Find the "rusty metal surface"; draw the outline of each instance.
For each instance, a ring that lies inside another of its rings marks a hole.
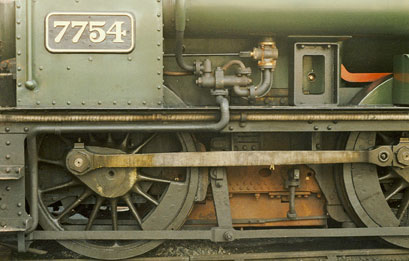
[[[288,199],[289,193],[285,186],[285,181],[290,167],[286,166],[278,166],[273,170],[260,167],[251,167],[243,168],[235,167],[227,168],[231,212],[235,227],[270,226],[322,226],[326,224],[325,218],[316,218],[325,216],[325,200],[319,187],[315,179],[315,174],[312,170],[305,166],[300,166],[301,171],[300,186],[296,191],[296,209],[298,216],[304,218],[297,220],[286,220],[286,213],[289,206]],[[211,195],[205,201],[195,205],[193,210],[188,219],[187,224],[198,225],[203,225],[216,224],[216,217]]]

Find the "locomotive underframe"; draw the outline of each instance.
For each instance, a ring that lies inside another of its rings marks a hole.
[[[305,237],[379,236],[403,236],[409,233],[406,228],[361,228],[357,230],[353,229],[305,229],[301,230],[279,229],[256,231],[235,231],[231,226],[223,226],[209,230],[200,230],[201,233],[185,231],[141,231],[113,232],[109,238],[121,240],[138,239],[150,239],[154,240],[165,239],[208,239],[216,241],[227,241],[244,238]],[[231,121],[221,133],[246,132],[246,127],[252,131],[267,132],[309,132],[316,141],[324,133],[331,133],[348,132],[352,130],[359,131],[406,131],[408,122],[399,120],[383,121],[389,123],[380,125],[375,121],[351,121],[334,120],[330,121],[266,121],[257,122],[247,121]],[[135,128],[139,131],[157,131],[153,128],[149,127],[149,123],[135,125],[123,123],[108,123],[100,122],[97,126],[90,124],[49,123],[45,124],[25,122],[27,123],[3,123],[0,132],[8,140],[16,135],[24,137],[31,137],[31,141],[35,140],[36,135],[48,132],[59,134],[66,132],[71,132],[76,129],[80,132],[89,131],[122,131]],[[65,240],[86,238],[91,239],[102,239],[108,232],[98,231],[81,232],[77,231],[36,231],[25,237],[19,235],[20,251],[24,250],[21,241],[30,240]],[[32,153],[36,150],[36,146],[31,143],[29,138],[28,144],[29,158],[28,171],[30,179],[29,186],[34,189],[37,185],[31,174],[35,174],[36,160]],[[12,228],[7,224],[9,231],[23,231],[30,227],[34,229],[37,223],[35,210],[30,212],[33,219],[23,214],[19,221],[24,223],[23,228],[19,225]],[[5,142],[2,146],[6,157],[22,151],[24,144],[15,147]],[[3,171],[5,176],[15,180],[21,177],[7,169],[15,169],[14,165],[5,165]],[[303,116],[325,117],[337,115],[332,111],[326,111],[325,113],[303,114]],[[215,205],[225,202],[225,198],[214,197]],[[17,189],[17,194],[24,198],[24,191]],[[231,210],[224,208],[221,213],[227,213]],[[403,110],[399,110],[399,116],[405,115]],[[23,184],[25,179],[20,179],[18,183]],[[244,113],[251,114],[252,112],[248,110]],[[31,205],[37,204],[34,199]],[[10,185],[5,188],[10,190]],[[11,187],[15,194],[14,187]],[[351,112],[350,116],[355,115]],[[220,214],[217,218],[224,215]]]

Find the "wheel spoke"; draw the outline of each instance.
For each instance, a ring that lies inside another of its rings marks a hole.
[[[378,134],[380,138],[384,141],[384,145],[385,144],[391,145],[394,144],[394,138],[391,137],[386,135],[386,134],[379,132]]]
[[[142,175],[138,175],[138,180],[141,181],[147,181],[154,182],[165,183],[169,184],[173,182],[173,181],[162,179],[149,177],[149,176]]]
[[[115,198],[110,200],[111,206],[111,210],[112,224],[112,228],[114,231],[118,230],[118,217],[117,208],[118,200]]]
[[[127,148],[128,143],[130,135],[131,134],[127,133],[120,145],[120,149],[123,151],[125,151]]]
[[[142,221],[133,203],[129,194],[127,194],[122,197],[124,201],[125,201],[129,208],[132,214],[138,223],[141,228],[142,228]]]
[[[60,135],[57,137],[65,144],[69,147],[73,146],[72,145],[72,142],[68,139]]]
[[[395,178],[399,177],[394,173],[392,172],[389,172],[383,175],[378,178],[380,182],[381,181],[382,181]]]
[[[42,190],[39,191],[42,193],[47,193],[58,190],[70,187],[80,185],[81,183],[76,179],[74,179],[70,181],[59,185]]]
[[[96,202],[91,213],[87,224],[85,230],[90,230],[96,218],[98,213],[101,206],[104,201],[104,198],[97,196]]]
[[[152,203],[157,206],[159,205],[159,202],[154,199],[153,197],[143,191],[141,187],[137,184],[136,183],[132,189],[132,191],[139,195],[140,195]]]
[[[405,193],[404,194],[403,198],[400,204],[400,206],[398,210],[397,215],[398,220],[402,220],[403,217],[406,212],[408,207],[409,207],[409,189],[406,189]]]
[[[113,141],[112,133],[108,133],[107,140],[106,142],[108,147],[113,147],[115,144],[114,139]]]
[[[135,154],[137,153],[144,147],[154,139],[157,135],[157,133],[156,133],[152,135],[146,140],[141,144],[133,151],[132,150],[131,154]]]
[[[41,158],[39,158],[38,161],[40,162],[49,164],[58,166],[66,168],[65,167],[65,162],[61,160],[53,160]]]
[[[97,141],[95,137],[92,133],[90,133],[88,134],[90,145],[93,145],[97,143]]]
[[[93,193],[90,189],[86,189],[78,198],[76,201],[75,201],[69,206],[58,216],[57,215],[57,220],[59,220],[67,215],[72,210],[79,205],[87,198],[93,194]]]
[[[399,192],[404,189],[408,187],[408,184],[402,180],[400,180],[400,181],[394,184],[384,195],[386,200],[388,201],[390,199]]]

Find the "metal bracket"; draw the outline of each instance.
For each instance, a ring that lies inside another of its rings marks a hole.
[[[228,186],[226,168],[213,168],[211,171],[211,183],[213,198],[214,205],[218,224],[219,228],[232,228],[232,219],[230,206]],[[232,241],[233,240],[232,236],[226,236],[228,241]]]

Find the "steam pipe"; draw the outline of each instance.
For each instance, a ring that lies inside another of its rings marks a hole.
[[[99,133],[108,132],[155,132],[184,131],[188,132],[211,131],[219,131],[227,126],[230,120],[230,116],[229,103],[226,97],[217,96],[216,101],[220,106],[220,119],[217,123],[209,124],[204,123],[198,124],[144,124],[109,124],[97,125],[92,123],[66,126],[67,125],[43,125],[35,127],[30,131],[27,137],[28,162],[29,164],[28,169],[30,176],[30,180],[31,190],[30,209],[33,222],[26,232],[26,233],[30,233],[34,231],[38,225],[39,218],[38,207],[38,161],[37,140],[37,136],[41,134],[54,134],[59,135],[65,133],[72,133],[95,132]]]
[[[234,86],[233,90],[236,95],[243,97],[250,97],[250,96],[254,97],[258,97],[264,94],[268,89],[271,85],[273,81],[272,73],[273,72],[269,69],[262,71],[263,76],[263,80],[262,81],[258,86],[254,86],[246,87],[246,89],[243,89],[238,86]]]
[[[175,51],[177,63],[181,68],[187,71],[192,72],[194,71],[194,66],[186,63],[183,58],[184,38],[184,34],[186,26],[186,4],[185,0],[176,0],[175,5],[175,10],[174,14],[175,18],[176,40],[176,47]]]

